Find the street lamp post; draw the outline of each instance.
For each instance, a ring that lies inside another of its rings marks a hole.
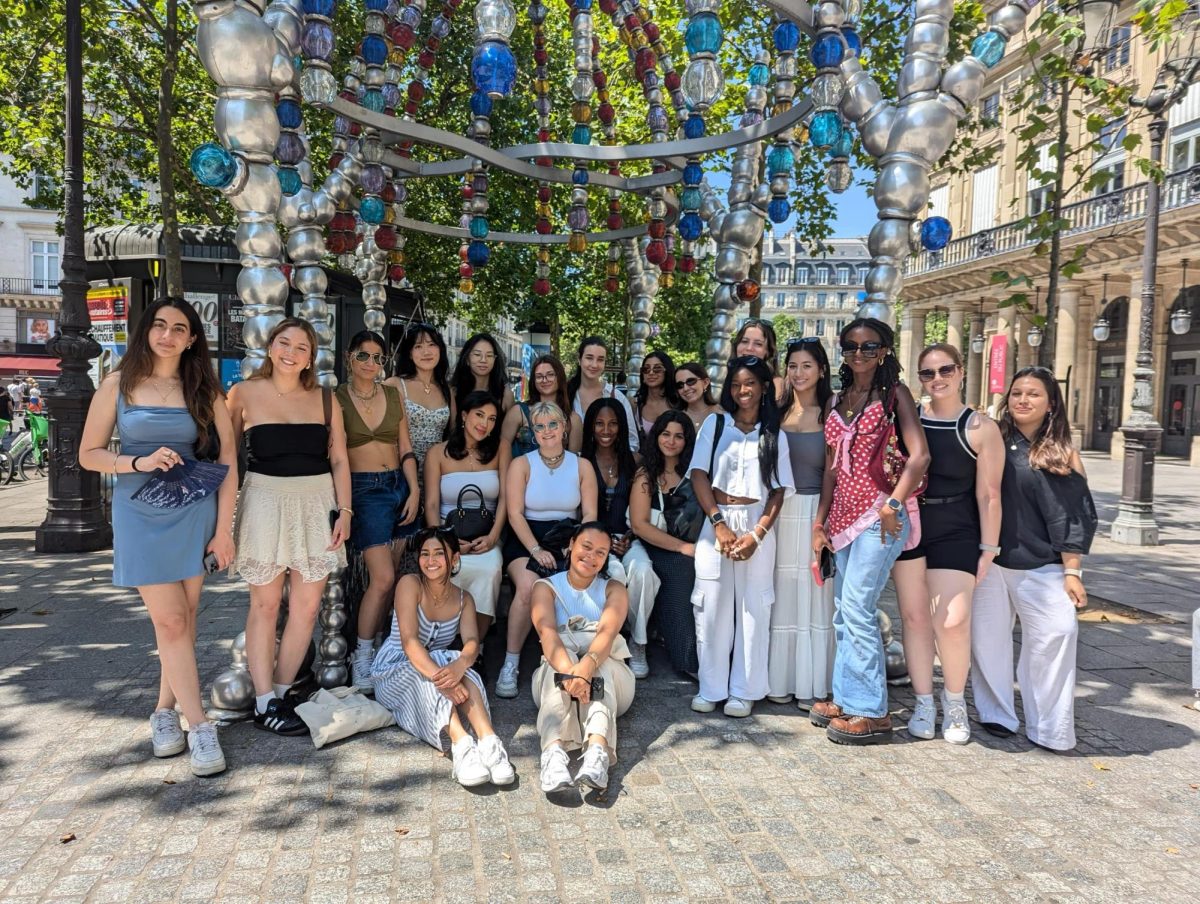
[[[50,467],[46,517],[34,536],[37,552],[58,553],[93,551],[111,545],[111,532],[101,502],[99,474],[81,469],[78,456],[83,425],[94,390],[88,371],[88,361],[100,355],[100,347],[91,336],[86,299],[87,284],[84,246],[82,25],[81,0],[66,0],[65,18],[66,100],[64,187],[64,247],[61,282],[62,302],[58,331],[46,348],[61,361],[61,372],[53,390],[48,393]]]

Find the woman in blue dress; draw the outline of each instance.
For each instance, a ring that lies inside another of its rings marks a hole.
[[[165,757],[180,753],[186,745],[176,706],[187,719],[192,772],[210,776],[226,769],[215,726],[208,720],[202,704],[195,652],[196,614],[205,572],[227,567],[234,558],[233,513],[237,490],[236,454],[230,417],[209,357],[202,323],[191,304],[177,297],[155,301],[142,316],[119,368],[103,380],[92,400],[80,444],[80,467],[116,476],[112,499],[114,586],[137,588],[152,619],[162,671],[157,707],[150,720],[154,756]],[[217,493],[178,508],[157,508],[132,497],[158,472],[169,470],[197,457],[215,458],[229,469]],[[121,440],[119,453],[108,447],[115,426]]]

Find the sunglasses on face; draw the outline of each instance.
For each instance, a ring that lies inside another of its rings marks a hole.
[[[541,433],[549,431],[554,431],[560,429],[561,424],[558,420],[552,420],[547,422],[539,424],[535,423],[533,429],[535,433]]]
[[[841,350],[843,357],[850,357],[857,353],[861,353],[865,358],[876,358],[884,347],[882,343],[878,342],[866,342],[857,345],[853,343],[842,343]]]
[[[665,368],[661,366],[652,366],[650,367],[643,368],[642,373],[647,375],[651,374],[660,375],[665,374]]]
[[[947,378],[954,374],[958,368],[958,364],[948,364],[935,369],[930,368],[918,370],[917,373],[919,380],[924,383],[932,381],[935,377]]]
[[[786,347],[790,350],[797,347],[819,344],[822,340],[814,335],[809,337],[798,337],[790,339],[786,342]]]
[[[681,390],[685,388],[691,388],[698,384],[700,378],[694,376],[683,380],[677,381],[676,386],[677,390]]]
[[[365,363],[372,360],[376,365],[382,366],[385,360],[383,354],[373,353],[368,353],[364,351],[358,351],[352,355],[354,361],[361,363]]]

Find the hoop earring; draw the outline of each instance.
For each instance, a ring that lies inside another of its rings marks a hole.
[[[451,576],[456,576],[460,573],[461,569],[461,561],[453,566],[450,572]]]

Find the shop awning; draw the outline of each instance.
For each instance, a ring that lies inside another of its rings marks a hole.
[[[0,374],[54,375],[59,373],[60,369],[59,359],[46,357],[28,356],[0,355]]]

